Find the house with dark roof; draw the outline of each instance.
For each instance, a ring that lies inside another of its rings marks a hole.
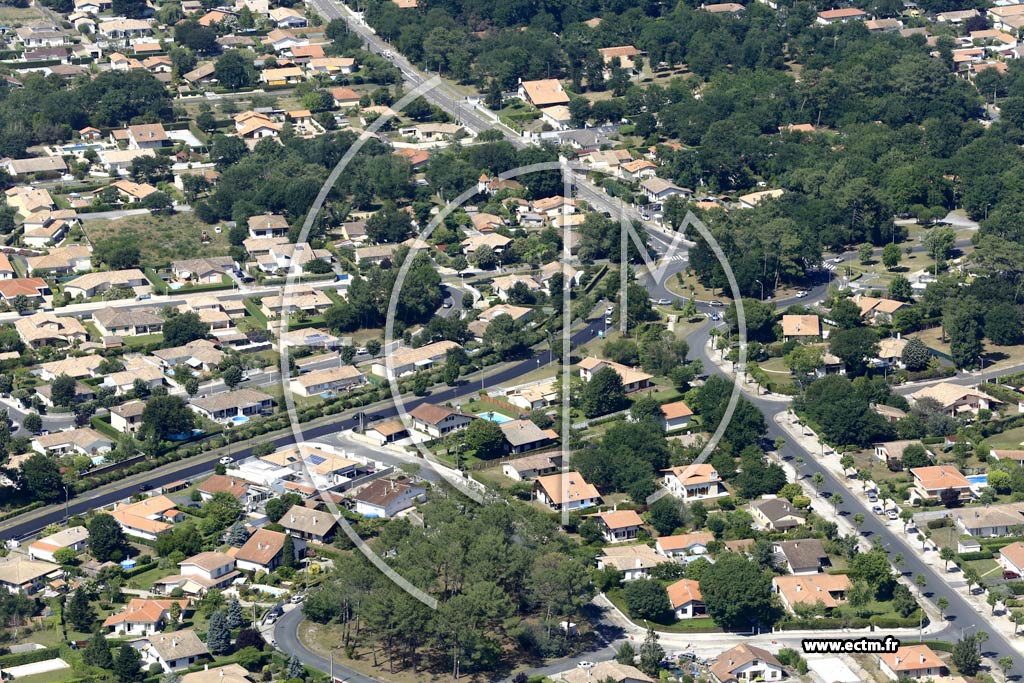
[[[236,552],[235,559],[237,568],[244,571],[258,571],[271,572],[282,563],[286,534],[266,529],[257,529],[250,537],[248,541]],[[296,559],[304,555],[306,542],[299,538],[293,537],[292,541]]]
[[[435,438],[439,438],[452,432],[466,428],[474,420],[473,416],[456,411],[450,407],[423,402],[408,413],[412,420],[414,429]]]
[[[152,634],[141,650],[143,662],[158,664],[166,673],[185,669],[210,656],[206,645],[191,628],[168,633]]]
[[[295,537],[318,543],[331,543],[337,530],[337,521],[332,513],[310,508],[298,504],[291,507],[278,522],[288,532]]]
[[[805,515],[784,498],[769,498],[750,502],[750,511],[756,525],[765,529],[776,531],[784,531],[805,524]]]
[[[506,452],[515,454],[522,453],[540,448],[547,445],[558,436],[553,430],[543,430],[530,420],[513,420],[501,424],[500,427],[504,435]]]
[[[355,492],[352,496],[355,505],[354,509],[357,513],[367,517],[391,518],[414,505],[425,497],[426,491],[425,487],[410,482],[406,480],[390,479],[377,479]]]
[[[719,683],[762,681],[778,681],[784,677],[785,672],[781,664],[769,651],[744,644],[740,644],[722,653],[714,662],[709,669],[713,679]]]
[[[818,574],[828,563],[828,556],[824,549],[822,542],[818,539],[809,538],[796,540],[784,541],[775,544],[773,548],[777,564],[793,575],[799,575]]]

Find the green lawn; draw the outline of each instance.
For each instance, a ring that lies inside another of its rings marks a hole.
[[[1019,427],[1005,432],[988,437],[987,441],[990,447],[994,449],[1020,449],[1024,441],[1024,427]]]
[[[654,621],[649,622],[656,631],[672,633],[695,633],[722,632],[721,628],[717,627],[710,618],[697,618],[665,623]],[[628,609],[626,605],[622,588],[613,588],[606,593],[607,598],[628,618]],[[643,626],[643,619],[636,622]]]
[[[156,333],[158,334],[141,335],[124,338],[124,342],[129,348],[136,349],[144,348],[148,345],[162,343],[163,339],[163,333]]]
[[[172,573],[168,570],[157,566],[130,578],[127,583],[129,588],[144,589],[150,589],[156,581]]]
[[[1001,577],[1000,565],[996,560],[992,559],[986,560],[977,560],[965,562],[962,568],[971,567],[975,569],[982,580],[987,580],[994,577],[999,578]]]
[[[16,680],[20,683],[63,683],[80,678],[71,667],[59,670],[21,677]]]

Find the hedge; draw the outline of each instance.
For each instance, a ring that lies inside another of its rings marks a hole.
[[[948,518],[943,517],[938,519],[932,519],[927,521],[926,526],[929,529],[936,529],[943,528],[948,526]]]
[[[24,652],[9,654],[0,656],[0,667],[7,668],[44,661],[57,658],[61,656],[61,652],[59,648],[46,648]]]
[[[850,629],[864,629],[870,626],[869,620],[861,618],[852,618],[848,619],[840,618],[820,618],[818,619],[792,619],[779,623],[778,627],[783,630],[836,630],[849,628]]]
[[[1014,595],[1024,595],[1024,581],[1015,581],[1011,582],[1008,582],[1004,584]]]
[[[920,620],[920,615],[904,618],[898,617],[874,616],[870,618],[871,625],[880,629],[905,628],[910,628],[919,626],[922,622]],[[923,622],[927,625],[927,617]]]
[[[46,505],[43,501],[35,501],[32,503],[20,508],[15,509],[0,515],[0,521],[5,521],[29,512]]]
[[[986,560],[993,559],[993,553],[990,551],[980,551],[976,552],[962,553],[957,556],[957,563],[981,560]]]
[[[953,645],[947,642],[943,641],[921,641],[920,645],[921,644],[929,646],[931,649],[944,652],[953,652]]]

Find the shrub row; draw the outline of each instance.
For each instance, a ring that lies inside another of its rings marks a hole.
[[[61,652],[59,648],[46,648],[41,649],[4,655],[0,656],[0,667],[7,668],[40,662],[60,657]]]

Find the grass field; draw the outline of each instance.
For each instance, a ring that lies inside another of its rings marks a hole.
[[[5,5],[0,7],[0,23],[9,24],[19,24],[44,18],[44,15],[37,9],[33,7],[23,8],[19,8]]]
[[[1024,363],[1024,346],[1020,345],[1014,346],[995,346],[987,339],[983,340],[985,352],[983,356],[985,369],[994,368],[1010,367]],[[941,327],[934,327],[907,336],[919,338],[928,346],[949,355],[950,349],[948,341],[941,341]]]
[[[1020,427],[998,434],[988,437],[987,441],[990,447],[996,449],[1019,449],[1024,443],[1024,427]]]
[[[73,680],[80,677],[72,668],[67,668],[54,671],[21,677],[17,679],[20,683],[24,682],[29,683],[62,683]]]
[[[214,227],[201,222],[190,211],[166,216],[139,215],[115,219],[88,220],[85,214],[84,228],[89,240],[94,243],[108,237],[129,235],[142,251],[142,262],[153,265],[160,265],[179,259],[227,255],[229,247],[226,231],[220,234],[214,233]],[[200,241],[201,234],[205,229],[212,241],[206,244]]]

